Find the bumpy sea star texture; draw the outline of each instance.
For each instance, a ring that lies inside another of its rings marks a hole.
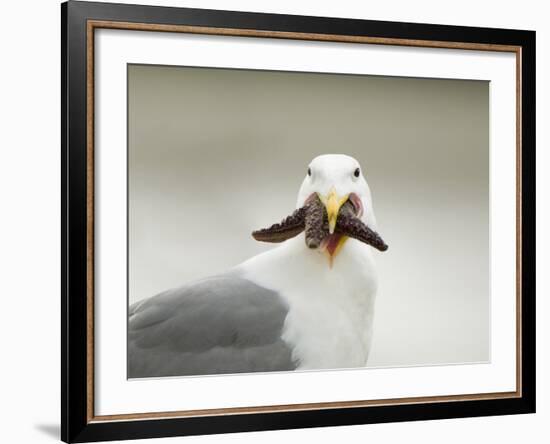
[[[307,200],[305,205],[295,211],[281,222],[260,230],[254,231],[251,235],[258,241],[278,243],[296,236],[305,230],[305,244],[310,248],[318,248],[323,240],[329,236],[328,217],[324,206],[318,197],[315,195]],[[353,205],[348,199],[341,208],[336,223],[335,232],[358,240],[372,246],[381,251],[385,251],[388,247],[379,235],[362,222],[356,215]]]
[[[257,230],[252,233],[252,236],[259,241],[275,243],[279,243],[296,236],[304,230],[305,226],[305,219],[306,207],[304,206],[296,210],[280,222],[273,225],[268,228]]]
[[[315,194],[315,198],[310,200],[303,208],[306,208],[305,215],[305,239],[306,245],[310,248],[318,248],[323,240],[328,234],[328,221],[326,211],[320,199]]]
[[[337,232],[358,240],[371,246],[381,251],[386,251],[388,247],[378,233],[372,230],[366,225],[354,214],[353,209],[348,207],[349,200],[342,208],[338,217],[335,230]]]

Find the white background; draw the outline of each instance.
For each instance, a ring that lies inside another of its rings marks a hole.
[[[0,174],[2,209],[0,243],[2,274],[0,289],[3,305],[1,328],[2,361],[0,385],[3,426],[1,431],[4,442],[52,442],[57,439],[59,416],[59,59],[59,6],[57,1],[35,1],[3,6],[2,63],[0,89],[2,120]],[[538,31],[537,70],[538,214],[538,375],[548,374],[548,326],[543,323],[549,305],[543,298],[548,292],[548,278],[544,271],[549,259],[545,249],[549,244],[549,236],[539,228],[548,225],[550,213],[544,191],[550,187],[550,180],[542,176],[549,162],[547,149],[549,133],[542,125],[550,119],[548,86],[541,81],[549,76],[550,32],[548,28],[549,14],[544,10],[543,2],[482,2],[465,0],[458,6],[426,1],[359,4],[349,1],[319,3],[284,1],[213,1],[152,2],[148,3],[214,8],[449,24],[534,29]],[[543,442],[548,438],[546,424],[550,418],[549,383],[541,376],[538,381],[538,411],[537,415],[494,418],[483,418],[334,428],[172,439],[172,442],[201,443],[226,442],[269,442],[315,440],[323,442],[400,442],[404,440],[433,443],[488,439],[506,443],[528,438],[531,442]]]

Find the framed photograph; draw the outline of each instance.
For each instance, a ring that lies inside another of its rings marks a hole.
[[[69,1],[62,5],[62,440],[81,442],[535,412],[535,32],[526,31]]]

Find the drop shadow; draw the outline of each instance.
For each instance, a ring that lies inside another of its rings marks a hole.
[[[35,429],[43,433],[43,434],[55,439],[55,440],[59,440],[60,438],[60,425],[58,424],[35,424]]]

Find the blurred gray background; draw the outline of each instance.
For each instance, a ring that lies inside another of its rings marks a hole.
[[[345,153],[359,160],[372,190],[379,231],[391,248],[385,253],[376,253],[380,284],[376,305],[373,347],[368,366],[428,365],[488,361],[490,357],[489,240],[489,83],[481,81],[428,79],[128,65],[129,132],[129,303],[133,302],[194,279],[221,272],[272,246],[252,240],[251,231],[280,220],[294,209],[297,193],[310,159],[322,153]]]

